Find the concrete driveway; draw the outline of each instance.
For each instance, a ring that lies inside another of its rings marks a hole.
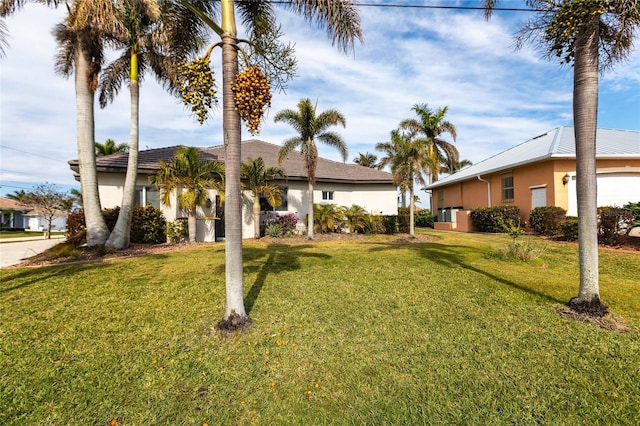
[[[0,268],[16,265],[25,259],[40,253],[64,241],[65,236],[55,236],[50,239],[43,239],[42,237],[28,238],[17,238],[14,242],[9,239],[4,239],[0,240]]]

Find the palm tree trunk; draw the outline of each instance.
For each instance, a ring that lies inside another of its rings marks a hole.
[[[309,240],[314,240],[314,206],[313,185],[310,178],[309,180],[308,185],[309,198],[308,196],[308,212],[307,235]]]
[[[254,238],[259,239],[261,235],[260,228],[260,194],[256,192],[254,195],[253,209],[254,231]]]
[[[135,198],[135,188],[137,180],[138,159],[139,145],[139,91],[138,70],[137,53],[131,53],[130,95],[131,106],[130,129],[130,140],[127,169],[125,177],[121,207],[116,224],[107,241],[106,245],[114,248],[120,250],[127,248],[130,243],[130,234]]]
[[[234,79],[238,72],[237,45],[234,13],[232,0],[222,0],[221,5],[222,28],[224,32],[222,36],[223,106],[223,128],[225,152],[225,171],[226,175],[225,184],[226,197],[225,204],[225,250],[226,310],[223,321],[228,320],[233,316],[248,319],[244,305],[243,296],[242,213],[240,179],[241,147],[241,123],[239,113],[235,110],[234,97],[231,87]]]
[[[194,208],[193,210],[189,210],[188,215],[188,226],[189,242],[192,243],[196,243],[197,226],[196,209]]]
[[[414,182],[412,181],[410,185],[410,210],[409,208],[410,236],[411,238],[415,238],[415,222],[414,217],[415,207],[414,186]]]
[[[580,284],[578,297],[572,300],[572,304],[577,303],[595,306],[600,305],[598,275],[597,207],[596,166],[596,143],[598,88],[598,70],[599,16],[596,15],[578,36],[575,49],[573,106],[574,112],[574,125],[576,149],[576,181],[579,233],[579,250]]]
[[[104,244],[109,236],[109,232],[102,213],[98,189],[98,181],[96,168],[95,143],[94,112],[94,92],[89,85],[89,72],[91,60],[84,47],[82,41],[78,39],[78,46],[75,59],[75,77],[77,120],[77,139],[79,170],[86,228],[87,242],[88,247]]]

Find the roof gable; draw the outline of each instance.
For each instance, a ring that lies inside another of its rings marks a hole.
[[[443,178],[428,186],[427,189],[437,188],[448,184],[462,181],[532,163],[554,158],[575,158],[575,142],[573,126],[563,126],[552,130],[461,170],[456,173]],[[605,129],[597,129],[596,140],[596,158],[602,159],[607,158],[613,159],[618,158],[640,158],[640,131]]]

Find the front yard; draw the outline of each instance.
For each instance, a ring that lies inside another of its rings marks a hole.
[[[640,331],[640,254],[603,249],[600,268],[601,297],[615,315],[609,322],[619,331],[610,331],[562,315],[563,304],[578,293],[577,251],[575,245],[548,243],[540,260],[529,264],[503,261],[491,254],[510,240],[505,236],[420,231],[418,243],[380,235],[356,240],[306,242],[268,239],[244,243],[245,303],[254,324],[250,332],[223,339],[210,330],[224,313],[224,244],[206,244],[145,257],[0,271],[0,424],[38,424],[211,424],[638,424],[640,420]]]

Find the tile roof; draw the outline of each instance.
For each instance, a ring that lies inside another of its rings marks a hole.
[[[31,207],[25,205],[15,200],[7,198],[1,197],[0,198],[0,210],[10,210],[23,211],[27,211],[31,209]]]
[[[484,175],[497,172],[519,166],[554,158],[575,158],[575,143],[573,126],[563,126],[552,130],[461,170],[454,174],[445,177],[426,187],[426,189],[432,189]],[[602,159],[608,159],[629,158],[640,159],[640,131],[605,129],[597,129],[596,140],[596,157]]]
[[[316,172],[316,180],[322,182],[349,183],[373,183],[392,184],[392,175],[387,172],[354,164],[348,164],[319,157]],[[261,156],[267,166],[277,166],[278,152],[281,146],[259,140],[254,139],[241,142],[241,158],[244,162],[250,157],[254,159]],[[174,158],[176,151],[184,146],[177,146],[140,151],[138,170],[140,174],[149,174],[158,168],[162,161],[169,162]],[[111,155],[97,157],[96,163],[99,172],[124,173],[126,170],[128,154],[124,153],[117,153]],[[299,151],[293,151],[283,162],[281,166],[286,172],[288,180],[306,180],[306,172]],[[201,158],[207,160],[216,160],[224,163],[224,145],[205,148],[198,148]],[[78,160],[72,160],[68,162],[72,170],[78,174]]]

